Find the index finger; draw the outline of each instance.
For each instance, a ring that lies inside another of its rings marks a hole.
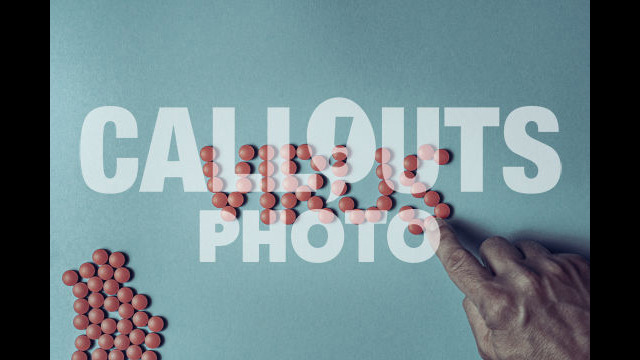
[[[473,300],[478,298],[483,287],[486,283],[492,280],[492,276],[488,270],[480,264],[477,258],[462,246],[452,228],[443,220],[439,218],[435,218],[428,225],[426,230],[429,236],[432,245],[435,249],[435,253],[442,263],[450,278],[460,290]]]

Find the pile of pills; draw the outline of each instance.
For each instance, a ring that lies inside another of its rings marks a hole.
[[[125,285],[130,279],[130,270],[124,266],[127,257],[121,252],[108,253],[104,248],[93,252],[92,262],[84,262],[77,270],[68,270],[63,273],[62,280],[65,285],[72,287],[72,293],[77,298],[72,305],[76,315],[73,320],[73,327],[86,333],[77,337],[75,341],[76,351],[71,355],[71,360],[87,360],[90,349],[97,344],[96,348],[91,351],[91,360],[118,360],[127,359],[158,360],[158,355],[154,350],[162,344],[162,337],[158,334],[165,326],[163,318],[150,315],[146,310],[149,300],[146,295],[136,294],[134,289]],[[117,313],[117,317],[109,317],[110,313]]]

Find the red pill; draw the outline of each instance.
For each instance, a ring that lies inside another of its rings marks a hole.
[[[104,301],[103,305],[106,311],[113,312],[115,311],[119,308],[120,304],[119,300],[114,296],[107,296]]]
[[[126,267],[123,267],[116,269],[114,273],[114,278],[117,282],[122,283],[126,283],[130,278],[130,272]]]
[[[62,278],[63,283],[68,286],[72,286],[76,284],[77,283],[79,279],[78,275],[75,271],[71,270],[68,270],[63,273]]]
[[[409,186],[413,185],[416,181],[416,176],[413,172],[409,171],[405,171],[400,174],[399,179],[400,183],[404,186]]]
[[[132,289],[128,287],[124,287],[120,289],[119,289],[117,293],[117,297],[120,302],[123,303],[129,303],[132,299],[134,295]]]
[[[122,319],[118,321],[117,326],[117,331],[122,334],[124,335],[128,335],[132,330],[133,329],[133,325],[131,321],[127,319]],[[127,345],[128,347],[128,342]]]
[[[108,360],[124,360],[125,358],[125,357],[124,353],[120,350],[116,349],[112,349],[109,353],[108,358]]]
[[[261,221],[265,224],[269,225],[274,223],[277,219],[277,215],[275,211],[271,209],[266,209],[261,212],[260,217]]]
[[[323,171],[326,167],[328,162],[327,161],[325,157],[321,155],[316,155],[311,158],[310,165],[313,170],[318,172]]]
[[[142,355],[141,360],[158,360],[157,355],[154,351],[150,350],[145,350]]]
[[[234,170],[236,175],[243,177],[248,176],[251,172],[251,167],[249,163],[245,162],[241,162],[237,163]]]
[[[264,145],[262,146],[261,146],[258,152],[260,159],[265,160],[270,160],[274,158],[275,154],[275,150],[272,146],[268,145]]]
[[[244,145],[240,147],[239,152],[239,156],[242,160],[247,161],[252,160],[255,156],[255,151],[253,146],[249,145]]]
[[[107,360],[108,356],[107,352],[103,349],[101,348],[97,348],[92,352],[91,357],[92,360]]]
[[[104,313],[102,309],[93,309],[89,311],[88,317],[91,323],[94,324],[99,324],[103,321],[105,317]]]
[[[75,351],[72,355],[71,360],[87,360],[88,358],[85,352],[79,351]]]
[[[262,207],[266,209],[270,209],[274,207],[276,202],[276,199],[274,195],[270,193],[265,193],[260,196],[259,202]]]
[[[297,148],[296,153],[297,157],[303,160],[307,160],[311,158],[312,154],[312,150],[310,146],[307,144],[302,144]]]
[[[306,201],[310,199],[312,190],[307,186],[302,185],[304,186],[299,186],[296,190],[296,196],[299,201]]]
[[[83,299],[78,299],[74,301],[73,305],[74,311],[78,314],[84,314],[88,312],[90,307],[90,306],[87,300]]]
[[[216,193],[222,191],[224,187],[224,182],[221,178],[217,177],[214,177],[207,180],[207,188],[209,192]]]
[[[90,294],[88,298],[88,302],[91,307],[93,308],[97,308],[101,307],[104,303],[104,297],[101,293],[97,292],[93,292],[95,293]]]
[[[226,194],[221,192],[217,192],[219,193],[215,193],[212,197],[212,204],[217,208],[222,208],[228,205],[228,198]]]
[[[119,334],[121,335],[117,335],[114,339],[114,345],[116,349],[121,350],[125,350],[129,347],[130,343],[129,337],[128,336],[124,334]]]
[[[331,190],[335,195],[340,196],[345,195],[348,189],[347,183],[343,180],[337,180],[331,183]]]
[[[138,327],[143,327],[147,325],[148,321],[149,318],[147,313],[142,311],[139,311],[133,314],[132,320],[133,324]]]
[[[87,328],[86,330],[86,334],[89,339],[93,340],[97,340],[100,336],[102,333],[100,326],[96,324],[90,324]]]
[[[83,351],[85,351],[89,349],[91,345],[91,339],[90,339],[85,335],[79,335],[75,340],[75,346],[78,350]]]
[[[425,184],[420,182],[417,182],[412,185],[411,184],[410,190],[413,197],[418,198],[423,198],[427,192],[427,188]]]
[[[151,333],[145,336],[144,342],[147,347],[152,349],[156,348],[160,346],[161,340],[160,336],[156,333]]]
[[[411,220],[408,226],[408,229],[411,234],[417,235],[422,234],[424,230],[423,227],[423,223],[421,220],[417,219],[412,219],[414,220]]]
[[[271,176],[275,173],[275,168],[272,162],[268,161],[263,161],[259,164],[258,169],[258,171],[261,175],[266,177]]]
[[[288,209],[290,209],[296,206],[297,204],[297,198],[295,194],[293,193],[284,193],[281,198],[281,202],[284,207]]]
[[[288,160],[289,160],[293,159],[296,155],[296,147],[290,144],[286,144],[288,145],[283,145],[280,150],[280,155],[283,159]]]
[[[322,198],[318,196],[314,196],[309,198],[307,203],[309,210],[319,210],[323,208],[324,206],[324,202]]]
[[[130,342],[135,345],[139,345],[143,343],[145,339],[145,335],[146,335],[143,330],[139,329],[135,328],[137,329],[133,329],[129,335]]]
[[[236,209],[230,206],[224,206],[226,207],[222,208],[221,213],[220,215],[223,220],[228,222],[231,221],[235,220],[237,215]]]
[[[98,249],[93,252],[92,257],[93,262],[97,264],[98,265],[102,265],[107,263],[109,256],[108,252],[104,249]]]
[[[228,195],[227,202],[233,207],[237,208],[241,206],[244,202],[244,195],[239,192],[233,192]]]
[[[431,207],[435,207],[440,201],[440,194],[435,191],[427,191],[424,196],[423,200],[426,205]]]
[[[394,183],[390,180],[383,180],[379,182],[378,188],[379,192],[383,195],[389,195],[393,193],[395,188],[395,187]]]
[[[414,211],[412,207],[410,206],[404,206],[400,208],[399,213],[400,219],[406,222],[407,222],[411,221],[414,217]]]
[[[393,203],[390,197],[386,196],[383,195],[378,198],[376,202],[376,207],[380,210],[390,210],[393,204]]]
[[[376,162],[381,163],[388,163],[391,157],[391,154],[389,149],[381,147],[382,148],[378,148],[375,152],[375,158]]]
[[[337,161],[345,161],[347,157],[348,153],[346,146],[342,145],[336,145],[332,151],[332,157]]]
[[[261,179],[261,188],[262,192],[272,192],[275,188],[275,182],[272,177],[270,177],[266,176]]]
[[[448,204],[444,203],[439,203],[441,204],[436,205],[434,211],[435,216],[439,218],[445,219],[449,217],[450,215],[450,208]]]
[[[98,276],[94,276],[90,278],[89,278],[87,282],[87,286],[89,290],[95,293],[101,291],[103,287],[103,281]]]
[[[376,176],[381,179],[389,179],[391,176],[393,172],[391,167],[387,164],[381,164],[376,167]]]
[[[79,269],[79,273],[83,278],[87,278],[87,279],[95,275],[95,268],[93,264],[87,262],[82,264]]]
[[[216,156],[216,152],[213,146],[204,146],[200,151],[200,156],[203,161],[207,162],[212,161],[214,160]]]
[[[101,324],[100,324],[102,332],[105,334],[113,334],[117,329],[117,323],[114,319],[110,318],[108,318],[103,320]]]
[[[450,155],[448,151],[444,149],[438,149],[435,153],[433,159],[438,165],[443,165],[448,163],[450,159]]]
[[[104,292],[109,295],[115,295],[119,289],[119,283],[115,280],[111,279],[104,282],[103,287]]]
[[[102,334],[98,339],[98,343],[100,347],[101,348],[107,350],[112,348],[113,346],[114,340],[112,336],[108,334]]]
[[[217,175],[219,171],[218,165],[216,163],[212,162],[208,162],[203,165],[203,174],[207,177],[211,178]]]
[[[331,169],[333,174],[338,177],[345,177],[349,171],[349,167],[346,163],[341,161],[337,161],[332,165]]]
[[[82,282],[80,282],[73,285],[72,291],[73,295],[77,297],[78,298],[82,298],[86,297],[89,291],[89,290],[86,284]]]
[[[115,252],[109,256],[109,264],[114,268],[118,268],[124,265],[124,264],[126,260],[125,255],[121,252]]]
[[[136,345],[130,345],[126,350],[126,355],[128,359],[137,360],[141,358],[142,352],[140,346]]]
[[[118,312],[122,319],[127,319],[131,318],[135,311],[132,305],[127,303],[123,304],[121,304],[118,309]]]
[[[416,155],[409,155],[404,158],[404,168],[408,171],[413,171],[417,169],[418,164]]]
[[[76,329],[80,330],[84,330],[88,327],[89,323],[89,320],[87,316],[83,315],[76,315],[73,320],[73,324]]]
[[[280,219],[284,224],[289,225],[294,223],[297,217],[297,216],[294,210],[290,209],[286,209],[281,211],[280,215]]]
[[[354,199],[351,197],[344,197],[340,199],[339,203],[339,207],[342,212],[345,212],[354,209],[355,205]]]
[[[148,300],[146,296],[141,294],[140,294],[133,296],[131,303],[134,309],[138,310],[142,310],[146,308],[148,304]]]
[[[309,176],[308,180],[308,184],[311,189],[318,189],[322,188],[324,184],[324,180],[322,176],[318,174],[313,174]]]
[[[164,320],[159,316],[152,316],[149,320],[149,324],[146,324],[149,326],[149,330],[153,331],[154,332],[162,331],[163,328],[164,330]]]
[[[290,174],[295,174],[297,171],[297,166],[295,162],[293,161],[288,161],[281,164],[281,169],[282,173],[289,175]]]
[[[105,265],[101,265],[98,269],[98,277],[103,280],[108,280],[112,278],[114,272],[113,268],[109,265],[107,264],[103,264]]]

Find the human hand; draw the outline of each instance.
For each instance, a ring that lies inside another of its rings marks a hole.
[[[438,227],[440,232],[439,244],[437,238],[432,245],[437,247],[436,253],[451,279],[466,296],[463,302],[481,357],[486,360],[532,359],[539,360],[590,359],[590,265],[583,257],[573,254],[552,254],[540,244],[532,241],[522,241],[512,244],[500,237],[492,237],[481,243],[480,252],[485,267],[461,245],[451,227],[444,220],[436,219],[438,225],[426,230],[433,239]]]

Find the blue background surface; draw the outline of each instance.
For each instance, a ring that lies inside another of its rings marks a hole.
[[[180,179],[168,179],[163,193],[140,193],[138,189],[159,107],[188,107],[198,146],[211,143],[211,107],[236,107],[236,144],[266,142],[266,108],[277,106],[291,107],[291,141],[303,143],[308,118],[316,105],[338,95],[355,101],[367,112],[380,145],[380,107],[405,106],[407,149],[415,149],[415,108],[421,106],[448,107],[499,106],[502,125],[507,114],[520,106],[537,105],[551,109],[559,120],[560,133],[537,134],[534,126],[527,128],[533,136],[555,148],[564,168],[558,185],[541,195],[521,195],[507,188],[502,177],[502,166],[527,166],[527,174],[535,175],[535,166],[507,150],[501,127],[485,129],[484,193],[460,193],[460,163],[457,157],[441,171],[436,186],[455,207],[454,226],[470,249],[488,235],[536,239],[555,250],[590,254],[590,67],[589,2],[580,1],[559,2],[365,1],[210,1],[65,1],[51,1],[50,275],[50,358],[69,359],[79,332],[72,327],[72,293],[60,280],[62,272],[89,260],[93,250],[101,247],[128,252],[134,275],[131,286],[152,297],[150,312],[168,318],[164,345],[159,349],[163,359],[347,359],[478,359],[476,347],[461,304],[463,297],[434,258],[420,264],[406,264],[392,257],[383,231],[376,231],[376,263],[357,263],[356,228],[346,225],[345,247],[337,258],[325,264],[310,264],[297,257],[288,243],[286,263],[271,263],[263,250],[260,263],[243,263],[240,239],[219,251],[217,263],[199,263],[198,211],[211,208],[208,193],[184,193]],[[129,191],[107,196],[88,189],[82,177],[79,156],[80,131],[85,116],[96,106],[118,105],[131,111],[138,123],[139,139],[114,140],[114,128],[108,125],[105,138],[106,175],[113,174],[116,156],[140,158],[139,178]],[[377,183],[374,173],[353,187],[353,197],[368,203]],[[459,151],[459,128],[441,127],[441,146]],[[258,209],[257,194],[251,194],[247,208]],[[418,205],[415,199],[404,196],[402,202]],[[311,233],[322,239],[321,230]]]

